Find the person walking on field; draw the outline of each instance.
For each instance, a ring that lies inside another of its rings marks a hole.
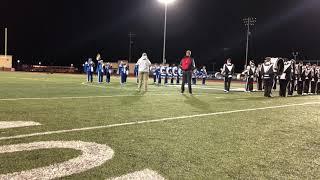
[[[140,93],[142,86],[142,82],[144,85],[144,90],[147,91],[148,80],[149,76],[149,72],[151,64],[150,60],[148,58],[146,53],[143,53],[141,58],[138,60],[137,64],[139,68],[138,71],[138,89]]]
[[[187,52],[186,50],[186,55],[181,61],[180,65],[183,72],[183,79],[181,89],[181,93],[184,93],[185,89],[185,83],[188,83],[188,89],[190,94],[192,94],[191,79],[193,70],[195,69],[195,62],[193,58],[191,56],[191,52],[189,49]]]

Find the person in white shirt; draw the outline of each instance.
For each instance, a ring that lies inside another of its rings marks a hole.
[[[149,76],[149,72],[151,64],[150,60],[148,58],[146,53],[143,53],[141,58],[138,60],[137,65],[139,66],[138,75],[139,82],[138,85],[138,90],[141,91],[142,86],[142,82],[144,85],[144,90],[147,91],[148,80]]]

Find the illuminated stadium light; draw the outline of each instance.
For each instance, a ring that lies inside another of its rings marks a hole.
[[[160,2],[165,4],[165,15],[164,30],[164,35],[163,50],[163,64],[166,64],[166,39],[167,23],[167,16],[168,4],[172,3],[176,0],[157,0]]]
[[[158,0],[159,2],[167,4],[173,3],[175,0]]]

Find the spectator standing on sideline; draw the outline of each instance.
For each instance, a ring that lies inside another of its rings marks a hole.
[[[149,72],[151,64],[150,60],[148,58],[146,53],[143,53],[141,58],[138,60],[137,64],[139,68],[138,69],[138,90],[141,91],[142,83],[144,84],[144,90],[147,91],[148,80],[149,76]]]
[[[184,93],[185,89],[185,83],[188,83],[188,89],[190,94],[192,94],[192,92],[191,81],[192,73],[195,67],[195,62],[193,58],[191,56],[191,52],[189,49],[187,52],[186,50],[186,55],[181,61],[180,65],[183,72],[183,77],[181,89],[181,93]]]

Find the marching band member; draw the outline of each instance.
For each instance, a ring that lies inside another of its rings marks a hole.
[[[224,83],[225,85],[224,92],[229,92],[230,90],[230,89],[232,78],[234,74],[235,70],[235,66],[231,63],[231,59],[230,58],[228,59],[227,60],[226,64],[223,65],[225,66],[223,66],[221,74],[224,75]]]
[[[180,78],[184,77],[183,76],[183,71],[180,66],[178,68],[177,79],[176,83],[179,84],[180,84]]]
[[[303,81],[304,83],[303,78],[303,62],[301,61],[300,60],[299,64],[296,65],[297,81],[297,93],[298,95],[302,95],[303,93],[303,83],[304,85]]]
[[[286,97],[286,93],[287,87],[292,75],[291,72],[291,61],[285,60],[284,66],[284,70],[282,74],[279,79],[280,86],[279,95],[281,97]]]
[[[174,63],[172,70],[173,76],[173,80],[176,79],[177,82],[178,80],[177,81],[178,75],[178,68]],[[173,85],[173,81],[172,82]]]
[[[86,72],[87,72],[87,82],[91,82],[92,84],[93,80],[93,76],[94,68],[94,64],[91,58],[89,58]]]
[[[101,55],[98,53],[96,57],[97,62],[97,66],[96,71],[98,78],[98,83],[102,83],[103,81],[103,60],[101,63]]]
[[[167,85],[168,85],[168,79],[169,73],[168,75],[169,65],[167,64],[166,63],[165,68],[164,75],[165,73],[164,78],[164,82],[165,80],[164,84]]]
[[[316,70],[317,66],[315,63],[312,67],[311,77],[312,75],[311,79],[312,77],[311,82],[311,94],[315,94],[316,92],[317,79]]]
[[[120,84],[123,85],[125,84],[125,76],[124,63],[122,60],[119,65],[117,73],[120,77]]]
[[[156,68],[157,64],[154,64],[156,65],[152,65],[150,68],[150,71],[153,77],[154,83],[155,85],[157,81],[156,70]]]
[[[291,66],[290,68],[291,70],[291,74],[288,84],[288,96],[292,96],[293,95],[296,83],[297,76],[296,71],[295,65],[295,61],[293,58],[290,62]]]
[[[167,73],[168,81],[170,78],[170,83],[173,84],[173,79],[172,66],[168,65],[167,69]]]
[[[278,78],[280,78],[276,75],[274,75],[273,84],[273,89],[275,92],[277,88]]]
[[[250,61],[250,65],[249,65],[244,73],[244,75],[245,73],[247,77],[246,78],[246,90],[244,91],[249,92],[253,92],[253,85],[256,72],[256,67],[254,63],[254,61]]]
[[[125,63],[123,67],[123,69],[124,73],[123,71],[124,78],[124,82],[126,85],[127,81],[127,78],[129,74],[129,69],[128,64]]]
[[[206,66],[203,66],[200,72],[202,80],[202,85],[205,86],[206,84],[206,80],[208,76],[206,68]]]
[[[107,63],[105,66],[106,81],[106,83],[108,83],[109,84],[111,79],[112,67],[110,63]]]
[[[165,86],[167,83],[167,69],[166,65],[162,64],[161,67],[160,71],[161,69],[161,78],[164,79],[165,83],[164,81]],[[160,83],[161,85],[161,81],[160,79]]]
[[[316,80],[317,83],[317,91],[316,91],[319,96],[320,94],[320,67],[319,65],[316,69],[316,75],[317,79],[316,77],[317,81]]]
[[[86,73],[87,73],[88,63],[88,61],[84,61],[86,62],[83,64],[83,72]]]
[[[263,78],[261,69],[262,65],[263,64],[258,64],[257,71],[256,69],[257,84],[257,89],[258,91],[262,91],[263,87]]]
[[[161,66],[157,64],[155,72],[156,72],[156,80],[157,78],[158,82],[157,81],[158,85],[161,85]]]
[[[273,64],[271,62],[271,58],[266,58],[265,63],[263,64],[261,69],[263,77],[264,83],[264,96],[267,97],[271,97],[274,78]]]
[[[305,95],[309,94],[310,84],[312,77],[312,73],[311,75],[312,70],[311,65],[310,63],[307,63],[305,69],[304,69],[302,74],[303,76],[304,81],[304,85],[303,87],[304,91],[303,95]]]
[[[104,72],[103,61],[101,60],[99,60],[97,66],[96,71],[98,78],[98,82],[100,85],[103,81],[103,76]]]
[[[197,76],[198,72],[197,74],[197,69],[194,69],[192,73],[192,85],[196,85],[197,81]]]
[[[134,75],[136,79],[137,85],[139,82],[138,75],[139,71],[138,73],[139,65],[137,64],[135,64],[134,71]]]

